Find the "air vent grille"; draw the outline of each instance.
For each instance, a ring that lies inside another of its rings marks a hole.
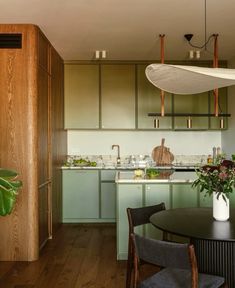
[[[18,49],[22,48],[22,34],[17,34],[7,33],[9,34],[0,33],[0,49],[9,48]]]

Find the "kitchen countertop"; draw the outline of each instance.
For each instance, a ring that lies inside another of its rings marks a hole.
[[[147,184],[154,183],[192,183],[197,177],[196,173],[194,172],[186,172],[171,170],[163,170],[164,171],[160,172],[160,175],[155,178],[149,178],[145,175],[141,177],[139,177],[135,176],[134,172],[128,171],[119,171],[116,175],[115,183],[119,184],[128,184],[139,183],[137,184],[145,183],[149,183]]]
[[[189,164],[181,164],[165,166],[157,166],[145,167],[137,166],[139,165],[134,166],[130,164],[112,165],[101,165],[93,167],[91,166],[62,166],[61,169],[66,170],[112,170],[132,170],[141,169],[143,170],[148,168],[152,168],[162,170],[169,170],[188,171],[194,171],[194,169],[200,166],[197,164],[193,164],[187,163]]]

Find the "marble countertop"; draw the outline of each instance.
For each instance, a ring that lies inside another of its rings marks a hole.
[[[192,183],[197,177],[196,173],[191,171],[187,172],[178,171],[170,170],[161,170],[163,171],[159,173],[161,174],[155,178],[149,178],[145,175],[140,177],[135,176],[134,172],[128,171],[119,171],[116,175],[116,177],[115,182],[118,184],[122,184],[127,183],[125,184],[137,183],[141,184],[142,183],[149,183],[147,184],[154,183]]]
[[[114,165],[98,165],[94,167],[90,166],[62,166],[61,169],[66,170],[70,169],[73,170],[133,170],[140,169],[153,168],[161,170],[184,170],[186,171],[195,170],[195,168],[200,167],[196,164],[192,164],[188,163],[188,164],[177,165],[161,166],[141,167],[143,166],[138,165],[124,164],[118,165],[112,164]]]

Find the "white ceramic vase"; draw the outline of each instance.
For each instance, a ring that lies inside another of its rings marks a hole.
[[[229,209],[230,211],[229,204],[229,200],[226,196],[225,198],[226,200],[225,202],[221,194],[217,200],[217,196],[218,196],[216,192],[213,192],[213,218],[218,221],[225,221],[229,219]]]

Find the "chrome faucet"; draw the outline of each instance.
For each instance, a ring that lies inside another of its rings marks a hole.
[[[114,147],[117,147],[118,154],[117,159],[117,164],[120,164],[121,163],[120,152],[120,146],[118,145],[112,145],[112,149],[113,151]]]

